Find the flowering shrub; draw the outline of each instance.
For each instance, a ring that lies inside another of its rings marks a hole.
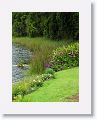
[[[34,86],[39,87],[41,87],[43,85],[43,81],[41,77],[42,76],[38,76],[32,81],[34,82]]]
[[[34,91],[43,85],[43,81],[53,78],[55,78],[54,75],[53,71],[52,74],[47,73],[49,74],[44,74],[37,76],[33,77],[32,79],[24,80],[21,81],[12,85],[12,99],[15,100],[19,100],[25,95],[30,93]]]
[[[20,95],[23,96],[32,92],[36,90],[37,88],[42,86],[43,82],[43,80],[37,77],[35,79],[29,80],[23,80],[19,82],[12,85],[12,94],[13,100],[17,98],[18,97],[15,97],[19,95],[20,97]]]
[[[51,56],[51,59],[49,63],[51,68],[55,71],[59,71],[65,69],[78,66],[79,64],[79,44],[77,43],[73,43],[71,44],[66,47],[65,46],[57,48],[58,49],[54,50]]]

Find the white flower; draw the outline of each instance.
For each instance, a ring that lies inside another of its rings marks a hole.
[[[36,82],[36,80],[33,80],[33,82]]]

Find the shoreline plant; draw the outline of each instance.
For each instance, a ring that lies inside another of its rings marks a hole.
[[[72,43],[66,46],[60,47],[53,51],[51,57],[49,64],[50,68],[51,68],[55,71],[57,71],[55,72],[70,68],[79,66],[79,43],[75,42],[77,43]]]
[[[45,74],[35,76],[35,77],[28,78],[28,80],[26,77],[26,80],[21,80],[20,82],[16,83],[15,82],[12,86],[12,100],[14,101],[18,99],[21,99],[23,96],[35,91],[36,90],[40,87],[44,86],[43,85],[43,82],[47,80],[49,80],[55,78],[54,72],[53,74],[51,73],[52,74],[48,73],[43,73]]]

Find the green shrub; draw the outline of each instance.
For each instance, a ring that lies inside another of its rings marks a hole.
[[[43,81],[48,80],[54,78],[55,78],[55,76],[51,74],[42,74],[42,79]]]
[[[45,74],[50,74],[54,75],[55,71],[51,68],[47,68],[45,71]]]
[[[66,47],[65,46],[57,48],[58,49],[54,50],[51,56],[51,59],[49,63],[51,68],[55,71],[59,71],[65,69],[75,67],[79,65],[79,44],[77,43],[73,43],[71,44]]]
[[[47,79],[55,78],[55,72],[52,68],[48,68],[45,70],[44,79],[48,78]]]

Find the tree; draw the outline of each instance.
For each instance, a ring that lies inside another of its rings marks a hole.
[[[75,40],[78,40],[79,38],[79,13],[77,12],[13,12],[12,15],[12,24],[13,32],[12,30],[13,36],[23,36],[36,37],[40,37],[40,36],[49,38],[53,40],[61,40],[65,38],[71,38]]]

